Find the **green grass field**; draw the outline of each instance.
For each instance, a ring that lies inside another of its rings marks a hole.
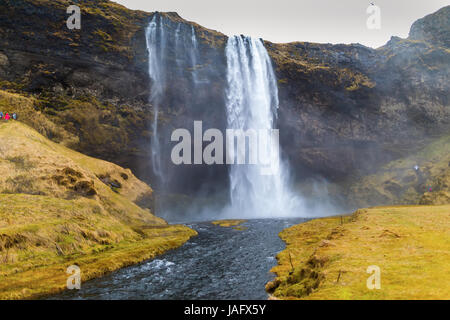
[[[379,207],[358,210],[351,216],[318,219],[286,229],[279,234],[288,246],[277,256],[278,265],[271,270],[277,274],[277,279],[267,285],[266,289],[276,298],[285,299],[450,299],[450,205],[438,206],[405,206]],[[379,266],[381,273],[381,289],[368,290],[366,282],[369,277],[367,269],[371,265]]]

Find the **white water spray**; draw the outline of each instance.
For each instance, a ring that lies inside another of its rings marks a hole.
[[[226,94],[227,120],[229,129],[258,130],[269,130],[274,129],[278,106],[278,94],[277,83],[270,58],[261,40],[253,39],[249,37],[235,36],[228,39],[226,48],[227,68],[227,80],[228,86]],[[288,167],[281,162],[279,153],[272,155],[272,161],[280,161],[279,170],[271,175],[261,175],[261,165],[231,165],[229,174],[230,182],[231,206],[226,209],[225,215],[234,217],[261,218],[296,216],[301,216],[301,203],[300,198],[293,194],[288,186]]]
[[[151,154],[154,174],[162,180],[162,173],[160,153],[161,154],[158,132],[158,119],[159,107],[166,88],[165,69],[165,61],[164,57],[166,49],[166,45],[163,25],[160,20],[162,19],[159,15],[154,15],[146,30],[146,42],[149,58],[149,75],[151,79],[152,88],[150,98],[150,103],[153,105],[154,111],[152,130],[153,136],[152,135]]]
[[[196,37],[195,30],[193,26],[191,26],[191,46],[192,46],[190,51],[191,53],[191,58],[192,70],[193,80],[196,85],[198,81],[197,70],[198,50],[197,38]]]
[[[151,81],[151,87],[150,102],[153,106],[154,114],[152,128],[152,135],[151,154],[154,174],[159,178],[160,182],[164,183],[164,170],[161,163],[161,155],[160,134],[158,124],[159,111],[161,103],[166,95],[167,85],[173,81],[170,71],[172,67],[171,62],[175,58],[176,66],[175,70],[177,78],[186,77],[193,82],[194,86],[197,82],[197,65],[199,58],[199,49],[194,27],[172,21],[159,14],[155,14],[146,29],[146,43],[149,59],[148,70]],[[175,47],[175,52],[170,50],[171,45]]]

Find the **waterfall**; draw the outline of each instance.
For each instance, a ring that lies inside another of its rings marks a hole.
[[[178,101],[189,108],[186,113],[199,114],[200,108],[206,108],[209,91],[210,77],[218,77],[222,74],[215,69],[214,64],[204,62],[209,60],[200,54],[201,43],[197,40],[196,30],[192,25],[176,22],[162,14],[154,14],[146,30],[146,41],[149,61],[148,68],[151,85],[150,102],[153,108],[151,153],[153,168],[159,193],[169,192],[173,171],[161,155],[170,153],[167,149],[169,145],[161,141],[169,141],[170,129],[162,126],[158,118]],[[271,61],[262,41],[246,37],[230,37],[228,41],[225,54],[227,66],[226,73],[227,78],[226,99],[227,129],[249,129],[269,131],[275,129],[278,105],[278,93],[277,82]],[[278,169],[271,174],[261,174],[267,163],[229,165],[230,195],[230,206],[223,211],[226,216],[265,217],[299,216],[300,200],[290,190],[288,182],[288,166],[282,162],[277,143],[270,142],[262,148],[259,142],[259,156],[264,149],[270,164],[279,164]]]
[[[146,29],[146,42],[149,58],[148,71],[151,81],[151,87],[150,102],[154,109],[152,129],[151,157],[154,174],[162,181],[163,177],[161,165],[161,151],[159,139],[158,125],[159,107],[165,91],[166,85],[166,81],[165,77],[166,73],[166,68],[165,59],[166,49],[165,30],[161,21],[162,17],[155,14]]]
[[[198,51],[198,47],[197,40],[194,27],[192,25],[191,28],[191,51],[190,49],[191,55],[192,73],[194,84],[197,84],[198,80],[197,73],[197,69]]]
[[[278,105],[278,95],[277,82],[270,58],[261,40],[240,36],[229,37],[226,48],[227,68],[227,83],[226,100],[228,129],[241,130],[255,129],[269,131],[275,127]],[[248,218],[264,218],[286,216],[298,216],[301,205],[299,198],[293,194],[288,186],[288,167],[281,162],[279,150],[269,143],[271,152],[269,161],[279,163],[279,169],[272,174],[266,175],[261,174],[261,164],[237,164],[231,165],[229,170],[231,205],[226,211],[226,215],[235,217],[240,216]]]
[[[181,35],[181,24],[178,24],[175,34],[175,59],[177,66],[177,70],[180,74],[181,70],[183,61],[183,57],[180,55],[183,51],[184,53],[184,47],[181,46],[184,45],[184,42],[182,42]]]
[[[152,127],[151,160],[153,165],[153,172],[163,185],[164,184],[165,176],[161,158],[162,153],[160,139],[160,130],[158,121],[160,108],[165,99],[170,95],[168,85],[184,79],[194,88],[198,80],[197,64],[199,59],[199,52],[197,39],[194,27],[181,23],[175,22],[160,14],[154,14],[146,29],[146,43],[148,54],[148,71],[151,82],[151,92],[149,100],[153,107],[154,113]]]

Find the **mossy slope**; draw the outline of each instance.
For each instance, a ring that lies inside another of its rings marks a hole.
[[[424,142],[419,142],[423,147],[420,151],[403,158],[393,161],[379,168],[376,173],[364,177],[357,182],[349,184],[347,189],[349,193],[347,196],[353,203],[352,204],[360,207],[362,206],[382,204],[450,204],[450,134],[437,139],[429,139]]]

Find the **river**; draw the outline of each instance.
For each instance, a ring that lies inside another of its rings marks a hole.
[[[264,285],[275,277],[269,270],[277,263],[275,256],[285,247],[284,242],[279,238],[278,233],[285,228],[306,221],[305,219],[265,219],[263,220],[250,220],[241,225],[248,229],[242,231],[213,225],[210,222],[187,224],[198,232],[198,236],[193,238],[179,248],[168,252],[156,258],[131,267],[124,268],[103,277],[83,283],[80,290],[68,290],[58,295],[50,297],[50,299],[118,299],[122,300],[133,299],[203,300],[210,299],[237,299],[262,300],[268,298]]]

